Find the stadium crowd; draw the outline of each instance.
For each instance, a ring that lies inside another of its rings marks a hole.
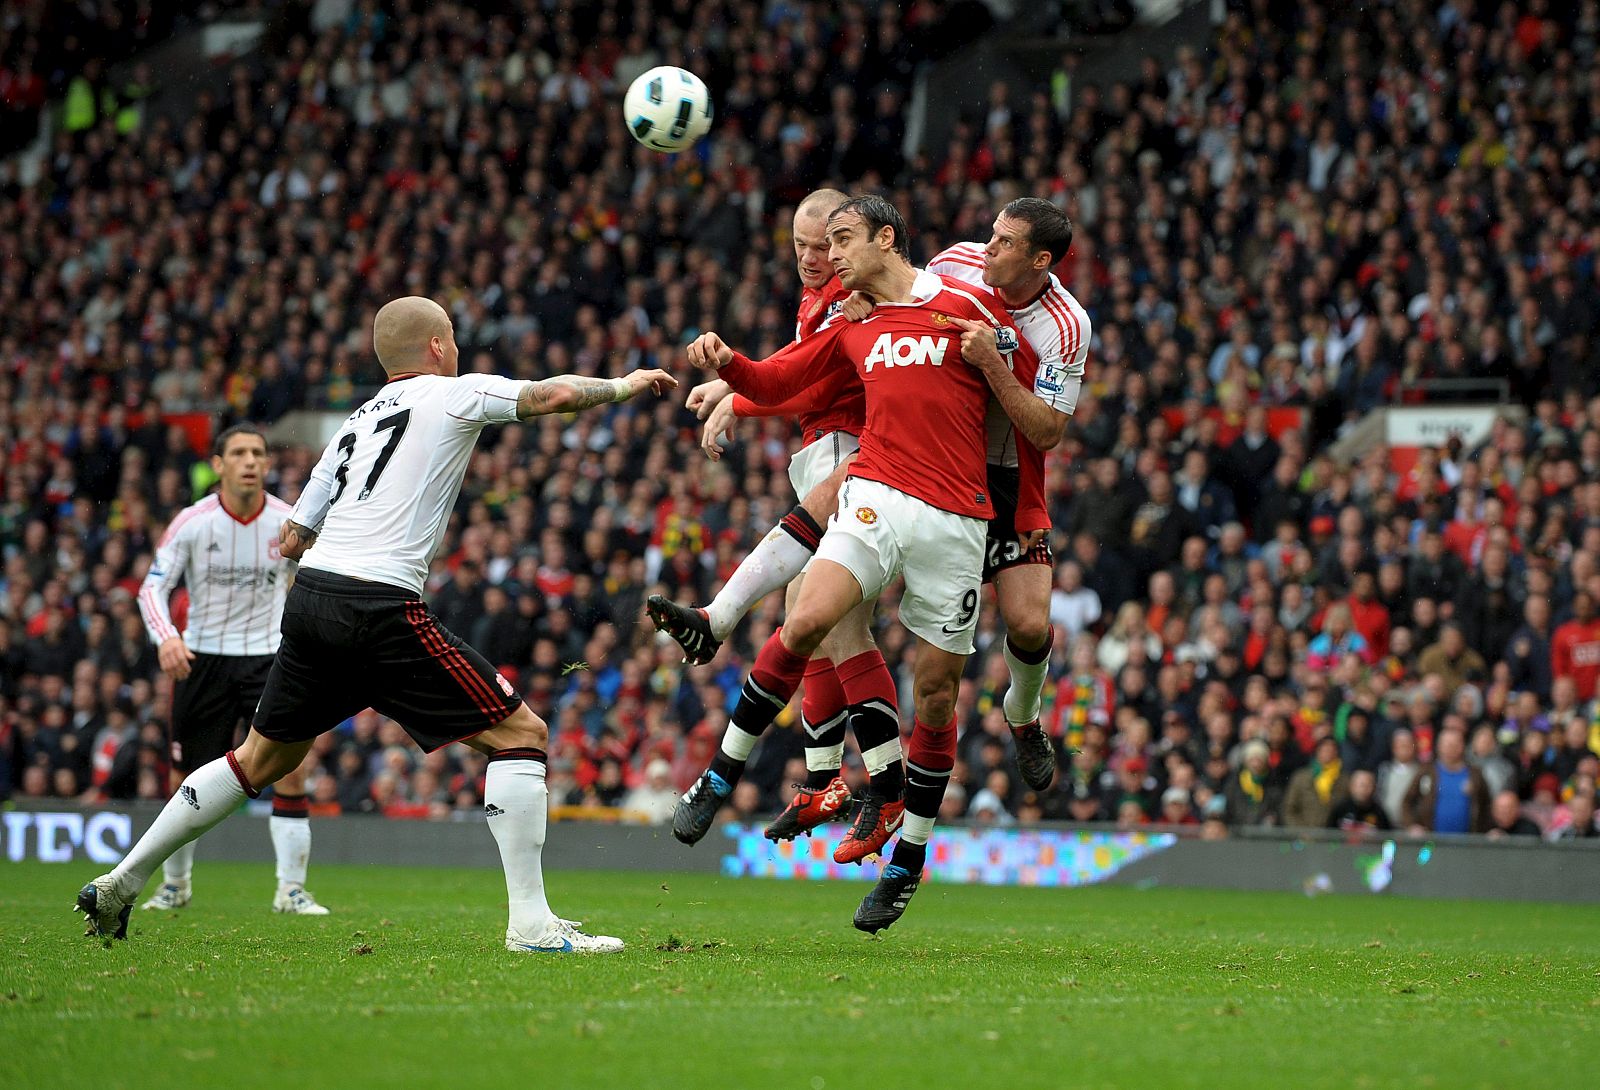
[[[1059,200],[1079,229],[1059,275],[1093,315],[1095,335],[1083,399],[1047,474],[1056,527],[1055,650],[1045,724],[1062,747],[1061,774],[1047,793],[1021,791],[999,702],[1006,672],[992,604],[960,695],[961,757],[945,813],[1000,824],[1048,819],[1226,826],[1270,824],[1592,837],[1600,747],[1600,290],[1600,5],[1256,3],[1233,11],[1202,50],[1146,60],[1136,80],[1099,89],[1068,64],[1031,96],[996,85],[943,148],[904,156],[906,106],[917,67],[938,54],[947,4],[736,0],[467,3],[297,0],[278,9],[283,60],[239,63],[225,95],[198,94],[181,123],[105,117],[57,136],[41,183],[25,188],[0,169],[0,547],[0,795],[162,798],[169,691],[133,598],[166,521],[210,485],[209,467],[165,413],[211,413],[217,423],[354,407],[379,379],[368,342],[375,307],[397,294],[431,294],[453,311],[464,367],[525,377],[682,366],[680,345],[707,328],[763,356],[792,337],[796,283],[787,225],[794,202],[824,181],[885,191],[907,215],[921,259],[957,239],[985,239],[995,208],[1024,193]],[[781,617],[771,598],[711,665],[692,669],[640,619],[647,592],[703,601],[788,506],[789,425],[747,421],[721,463],[700,457],[694,416],[668,402],[485,434],[430,585],[440,619],[506,669],[551,724],[551,800],[663,818],[712,753],[751,654]],[[425,757],[371,711],[317,741],[314,810],[448,818],[480,807],[483,759],[460,746]],[[1382,448],[1355,465],[1334,461],[1327,447],[1350,422],[1441,377],[1504,379],[1528,413],[1471,450],[1453,442],[1397,473]],[[711,78],[719,121],[697,152],[667,159],[633,146],[614,115],[621,87],[654,63],[679,63]],[[795,715],[762,742],[727,814],[774,811],[801,777]],[[268,487],[292,503],[317,451],[281,449]],[[889,597],[881,609],[882,650],[903,678],[910,648]],[[26,23],[7,31],[6,70],[30,61]]]

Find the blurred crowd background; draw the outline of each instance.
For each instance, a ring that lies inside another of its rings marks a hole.
[[[21,4],[0,25],[0,128],[17,144],[49,101],[64,111],[37,184],[0,165],[0,797],[163,798],[169,692],[133,598],[166,523],[213,482],[173,412],[271,424],[299,408],[340,412],[361,403],[381,377],[368,343],[375,307],[401,293],[432,295],[453,311],[464,368],[527,378],[684,366],[679,347],[708,328],[759,356],[790,340],[798,291],[788,227],[794,202],[822,183],[885,192],[907,216],[919,260],[957,239],[986,239],[995,210],[1019,194],[1057,200],[1078,225],[1074,248],[1056,271],[1095,322],[1086,387],[1065,443],[1047,461],[1056,533],[1055,649],[1044,724],[1061,745],[1061,774],[1046,793],[1022,790],[999,704],[1007,674],[991,602],[960,694],[961,756],[945,816],[1002,824],[1050,819],[1227,827],[1266,824],[1592,837],[1600,750],[1600,340],[1600,77],[1597,3],[1236,3],[1203,46],[1145,58],[1136,80],[1098,87],[1069,58],[1032,94],[980,88],[947,145],[905,156],[906,102],[919,67],[952,48],[951,4],[914,2],[288,0],[273,7],[273,46],[234,66],[225,93],[197,92],[180,122],[144,114],[160,73],[109,80],[105,65],[165,32],[169,5]],[[648,592],[703,602],[793,500],[784,469],[797,437],[783,421],[747,421],[722,462],[706,462],[682,399],[485,432],[429,587],[440,619],[503,668],[551,725],[551,800],[579,811],[659,821],[709,759],[753,650],[782,618],[776,595],[709,666],[692,669],[640,619]],[[483,761],[461,746],[425,757],[370,711],[320,739],[315,812],[446,818],[480,807]],[[1363,414],[1449,379],[1503,379],[1525,416],[1473,449],[1452,441],[1399,472],[1383,450],[1350,464],[1327,449]],[[713,86],[719,119],[694,153],[664,158],[633,145],[615,116],[622,87],[658,62],[693,68]],[[728,815],[773,812],[802,777],[798,715],[787,714],[759,747]],[[292,503],[318,451],[278,449],[269,488]],[[879,641],[902,680],[914,653],[889,594],[880,611]]]

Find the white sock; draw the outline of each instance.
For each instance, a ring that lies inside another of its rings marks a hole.
[[[769,594],[784,587],[799,575],[814,554],[781,527],[774,527],[740,564],[706,609],[713,634],[719,640],[726,639],[740,621],[758,602]]]
[[[909,843],[925,845],[929,842],[936,818],[912,814],[909,811],[905,813],[899,835],[900,839]]]
[[[816,748],[806,747],[804,751],[804,757],[808,771],[838,771],[842,765],[844,749],[844,743],[832,746]]]
[[[185,886],[190,884],[196,843],[192,841],[174,850],[163,864],[163,877],[166,884]]]
[[[870,777],[879,775],[891,765],[903,759],[901,739],[897,736],[889,741],[863,751],[861,755],[863,763]]]
[[[310,821],[302,817],[286,817],[274,816],[269,819],[269,828],[276,859],[276,875],[280,887],[303,887],[305,883],[311,845]]]
[[[546,899],[542,869],[542,850],[546,838],[548,797],[545,763],[534,760],[490,760],[486,774],[485,805],[489,827],[499,847],[508,891],[509,927],[528,940],[542,936],[554,918]]]
[[[181,847],[191,843],[233,813],[246,798],[246,792],[227,755],[190,773],[149,829],[111,873],[119,892],[130,900],[136,897],[156,868]]]
[[[721,752],[733,760],[741,762],[746,761],[760,739],[759,735],[750,734],[730,721],[725,731],[720,746]]]
[[[1043,657],[1039,663],[1025,663],[1013,654],[1010,641],[1006,639],[1003,645],[1004,657],[1009,670],[1011,680],[1003,701],[1004,715],[1009,725],[1022,726],[1031,722],[1039,716],[1043,689],[1049,666],[1048,643]]]

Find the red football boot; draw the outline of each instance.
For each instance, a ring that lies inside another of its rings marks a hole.
[[[833,860],[839,864],[859,863],[869,856],[881,853],[882,848],[901,826],[905,809],[903,801],[885,801],[869,795],[862,800],[851,829],[835,850]]]
[[[836,775],[829,784],[819,789],[801,787],[786,809],[767,826],[764,835],[774,842],[792,839],[830,821],[841,818],[848,810],[853,797],[851,790],[842,778]]]

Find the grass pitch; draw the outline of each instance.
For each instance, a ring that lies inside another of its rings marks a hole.
[[[1162,1087],[1590,1086],[1600,1028],[1600,925],[1592,908],[1105,887],[1049,891],[924,885],[904,920],[874,941],[848,923],[866,884],[794,883],[631,873],[550,874],[555,907],[631,944],[622,956],[517,956],[502,949],[504,889],[497,871],[314,866],[312,888],[337,914],[320,920],[271,915],[269,867],[201,863],[192,907],[172,916],[135,912],[130,942],[87,940],[68,905],[93,868],[0,863],[0,1087],[386,1087],[708,1087],[889,1090],[1095,1086]]]

